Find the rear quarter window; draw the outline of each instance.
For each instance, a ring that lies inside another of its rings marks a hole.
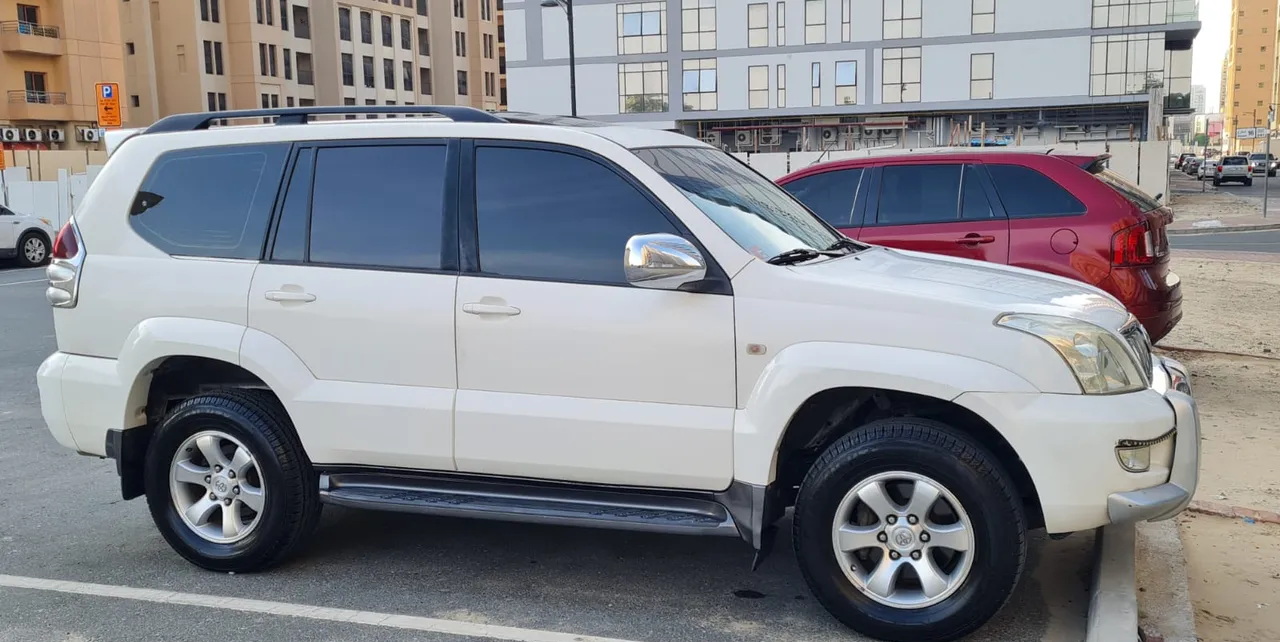
[[[160,155],[147,174],[129,212],[130,226],[148,243],[171,255],[240,259],[260,259],[272,210],[290,148],[289,144],[212,147],[178,150]]]
[[[1079,215],[1086,213],[1086,207],[1081,201],[1052,179],[1037,170],[1019,165],[997,164],[987,164],[987,169],[1009,218],[1030,218]]]

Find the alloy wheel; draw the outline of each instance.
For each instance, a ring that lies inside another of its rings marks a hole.
[[[184,441],[175,454],[170,469],[170,491],[176,511],[188,528],[205,540],[221,544],[231,544],[244,539],[256,528],[261,518],[266,497],[266,490],[257,460],[245,445],[228,434],[213,429],[195,433]]]
[[[33,264],[39,264],[43,262],[47,254],[47,247],[43,240],[35,236],[31,236],[23,245],[23,252],[26,259]]]

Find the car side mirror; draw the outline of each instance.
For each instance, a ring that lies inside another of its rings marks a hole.
[[[675,235],[661,233],[632,236],[626,244],[624,256],[624,270],[627,281],[637,287],[668,290],[676,290],[685,285],[705,279],[707,270],[706,261],[697,247],[685,239]]]

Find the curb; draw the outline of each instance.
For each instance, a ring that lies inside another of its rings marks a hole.
[[[1195,354],[1203,354],[1229,356],[1243,358],[1280,361],[1280,357],[1268,356],[1264,354],[1261,355],[1208,349],[1172,346],[1157,345],[1156,348],[1163,352],[1181,352]]]
[[[1190,511],[1203,514],[1231,518],[1250,519],[1257,522],[1280,524],[1280,513],[1252,508],[1234,506],[1213,502],[1193,500],[1188,507]]]
[[[1158,522],[1146,522],[1136,525],[1137,555],[1136,570],[1139,587],[1139,602],[1142,638],[1144,642],[1197,642],[1195,627],[1195,614],[1190,595],[1185,553],[1176,520],[1165,520]]]
[[[1095,557],[1090,592],[1085,642],[1114,642],[1138,639],[1139,630],[1135,565],[1136,541],[1135,526],[1131,523],[1101,527],[1095,531]]]
[[[1220,227],[1185,228],[1179,229],[1166,227],[1166,235],[1173,235],[1219,234],[1224,233],[1273,230],[1280,229],[1280,223],[1265,223],[1263,224],[1252,224],[1229,226],[1225,225]]]

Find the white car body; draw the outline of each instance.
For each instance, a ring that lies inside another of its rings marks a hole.
[[[995,325],[1001,315],[1021,313],[1080,319],[1135,342],[1143,336],[1122,304],[1100,290],[1079,282],[1011,267],[881,248],[789,266],[769,264],[747,251],[631,149],[657,146],[708,147],[681,134],[621,127],[578,128],[415,119],[233,128],[134,136],[116,151],[86,195],[74,223],[87,255],[49,267],[54,278],[75,270],[75,308],[54,307],[58,349],[38,370],[43,415],[58,443],[83,454],[107,456],[111,438],[157,421],[147,411],[150,385],[159,365],[176,358],[197,357],[242,367],[270,388],[292,420],[307,455],[316,466],[367,466],[609,486],[720,492],[745,488],[759,512],[760,493],[778,478],[780,444],[797,410],[823,391],[863,387],[908,393],[961,407],[991,426],[1026,469],[1048,532],[1065,533],[1121,522],[1169,517],[1186,508],[1198,479],[1199,427],[1184,368],[1159,356],[1151,360],[1148,387],[1123,394],[1081,394],[1081,385],[1052,346],[1036,336]],[[527,140],[585,149],[616,164],[671,209],[731,279],[732,296],[452,274],[351,270],[260,261],[170,257],[133,232],[122,218],[156,156],[174,149],[273,141],[428,138]],[[1127,473],[1116,461],[1121,440],[1152,441],[1150,470]],[[498,304],[517,307],[518,315],[496,319],[470,313],[468,306]],[[271,296],[300,284],[315,302],[290,306]],[[759,548],[759,514],[738,527]]]
[[[17,211],[0,205],[0,259],[6,259],[23,257],[27,259],[24,263],[39,265],[43,263],[52,247],[56,232],[50,219]],[[29,248],[25,247],[27,241],[34,238],[43,244],[42,254],[27,256]]]

